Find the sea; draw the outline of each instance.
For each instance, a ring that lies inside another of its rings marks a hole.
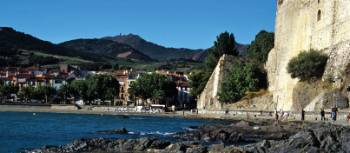
[[[15,112],[0,112],[0,153],[15,153],[23,151],[27,149],[36,148],[53,145],[58,146],[73,142],[74,140],[84,138],[128,138],[151,137],[170,138],[174,133],[185,130],[190,126],[197,126],[207,124],[213,124],[217,122],[213,120],[187,119],[180,117],[139,116],[125,116],[103,115],[72,114],[56,113]],[[129,134],[121,135],[111,135],[97,134],[97,131],[108,130],[121,129],[126,128],[129,132]]]

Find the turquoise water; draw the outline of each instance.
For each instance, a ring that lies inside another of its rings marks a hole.
[[[75,139],[84,138],[111,137],[124,138],[135,138],[145,136],[158,136],[163,137],[182,130],[191,125],[197,125],[210,124],[215,121],[197,120],[185,119],[177,117],[170,118],[166,117],[132,116],[128,117],[107,115],[89,115],[67,114],[45,113],[37,113],[34,116],[33,113],[1,112],[0,115],[0,153],[9,153],[18,152],[24,149],[41,147],[45,145],[60,145],[70,143]],[[96,134],[96,131],[105,130],[119,129],[121,128],[125,128],[132,132],[127,135],[104,135]]]

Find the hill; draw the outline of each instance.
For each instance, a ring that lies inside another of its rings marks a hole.
[[[93,62],[99,62],[104,60],[104,57],[91,53],[86,53],[71,49],[66,48],[52,43],[47,41],[42,40],[22,32],[19,32],[11,28],[5,27],[0,27],[0,52],[1,66],[7,66],[5,65],[12,66],[24,65],[39,64],[52,64],[57,63],[61,61],[66,57],[72,59],[74,58],[79,59],[83,59],[80,61]],[[57,55],[61,58],[54,57],[54,55]],[[45,56],[37,54],[45,54]]]
[[[78,39],[69,41],[58,44],[66,48],[73,49],[82,52],[92,53],[107,56],[111,56],[109,57],[116,58],[129,59],[139,61],[152,61],[152,59],[146,55],[140,52],[128,45],[120,43],[105,39]]]
[[[110,37],[105,37],[102,39],[111,40],[120,43],[127,44],[145,54],[154,59],[161,61],[178,59],[185,60],[189,60],[198,61],[202,60],[202,54],[205,54],[205,50],[198,49],[198,50],[189,49],[183,48],[168,48],[148,41],[137,35],[131,34],[127,34],[129,35],[121,35]]]

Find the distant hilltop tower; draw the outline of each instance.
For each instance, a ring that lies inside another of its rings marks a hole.
[[[269,89],[273,94],[273,100],[276,104],[276,109],[293,110],[293,99],[294,89],[298,82],[298,79],[292,79],[290,75],[287,71],[288,62],[302,51],[306,51],[312,49],[319,50],[329,55],[329,59],[323,76],[323,80],[330,80],[335,88],[341,88],[348,85],[346,83],[348,79],[345,73],[350,61],[350,0],[277,0],[277,15],[275,29],[275,46],[269,54],[269,57],[266,66],[268,73],[269,85]]]

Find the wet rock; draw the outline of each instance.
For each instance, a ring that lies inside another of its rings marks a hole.
[[[325,152],[350,152],[348,145],[350,142],[348,136],[350,136],[350,130],[348,127],[344,127],[333,125],[327,125],[319,124],[317,125],[313,125],[284,140],[274,141],[269,144],[265,144],[261,143],[257,144],[256,147],[247,150],[254,152],[261,152],[272,153],[276,152],[281,153],[291,153],[308,152],[312,153]]]
[[[209,153],[216,153],[221,151],[224,150],[225,147],[224,144],[215,144],[211,146],[209,150]]]
[[[170,145],[171,143],[166,141],[158,140],[154,140],[150,146],[150,148],[155,149],[163,149]]]
[[[192,146],[186,149],[186,153],[207,153],[207,147],[199,145],[197,146]]]
[[[128,134],[129,131],[127,129],[123,128],[122,129],[108,130],[97,131],[96,133],[101,134]]]
[[[175,134],[175,137],[183,141],[203,141],[209,143],[213,143],[220,142],[226,144],[251,143],[258,142],[265,140],[281,140],[285,139],[301,130],[300,124],[288,124],[277,126],[275,126],[271,123],[265,123],[265,122],[261,124],[257,123],[250,123],[246,121],[242,121],[237,123],[229,125],[230,126],[224,125],[211,125],[201,126],[195,131],[188,131]]]
[[[185,153],[187,148],[187,146],[181,143],[174,143],[176,144],[172,144],[167,147],[163,152],[166,153]]]
[[[272,124],[268,125],[264,124],[250,124],[250,126],[242,125],[221,125],[201,126],[197,130],[178,133],[176,136],[177,139],[171,142],[159,139],[153,138],[123,139],[85,139],[77,140],[72,143],[60,147],[48,146],[38,149],[27,151],[29,153],[109,153],[130,152],[163,153],[241,153],[292,153],[309,152],[307,153],[332,152],[343,153],[350,152],[350,128],[348,127],[334,125],[330,124],[315,123],[287,122],[276,126]],[[253,128],[259,126],[258,130]]]

